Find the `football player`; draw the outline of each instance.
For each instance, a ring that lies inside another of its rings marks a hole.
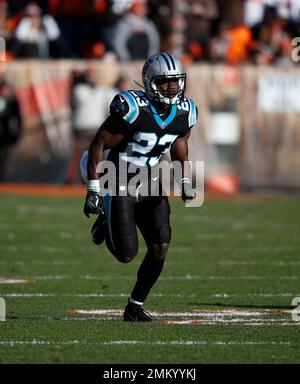
[[[136,281],[125,309],[123,317],[124,321],[152,321],[152,316],[141,307],[153,286],[161,274],[171,237],[170,218],[170,209],[167,196],[162,192],[159,179],[156,186],[160,192],[155,194],[141,194],[143,182],[136,186],[136,194],[118,195],[114,196],[106,195],[102,197],[99,180],[102,174],[98,172],[97,166],[103,159],[103,151],[109,148],[108,160],[112,162],[120,169],[120,162],[126,163],[126,178],[117,173],[116,180],[117,190],[125,190],[128,186],[128,181],[137,173],[128,172],[129,166],[146,170],[156,167],[162,155],[170,149],[172,161],[177,160],[182,164],[183,176],[181,180],[181,194],[184,202],[196,198],[191,183],[191,170],[184,165],[188,158],[188,141],[191,129],[197,121],[197,108],[193,100],[185,97],[186,75],[179,60],[169,53],[159,53],[150,57],[143,66],[142,75],[144,91],[124,91],[115,96],[110,107],[110,115],[98,130],[89,148],[87,162],[87,193],[84,206],[84,215],[99,214],[92,228],[92,238],[95,244],[100,244],[105,240],[109,250],[120,262],[127,263],[134,259],[138,252],[138,242],[137,227],[140,229],[147,246],[147,252],[139,268]],[[149,180],[149,172],[145,172],[145,186]]]

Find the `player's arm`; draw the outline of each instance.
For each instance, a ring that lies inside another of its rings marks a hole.
[[[89,218],[89,214],[97,214],[104,213],[102,201],[100,194],[100,186],[99,182],[100,174],[97,169],[98,165],[103,159],[103,153],[104,149],[110,149],[117,145],[124,137],[124,135],[117,133],[113,133],[118,127],[119,123],[113,116],[109,116],[96,133],[90,145],[87,166],[87,174],[88,178],[87,185],[87,193],[84,206],[84,214]]]
[[[98,165],[103,159],[103,153],[104,149],[110,149],[116,146],[123,140],[126,130],[126,119],[123,119],[129,111],[129,107],[124,99],[117,95],[113,100],[110,106],[110,115],[101,126],[95,135],[90,145],[87,166],[87,175],[88,179],[87,184],[87,193],[84,206],[84,212],[87,217],[91,214],[98,214],[103,213],[103,208],[102,199],[100,195],[100,189],[99,178],[101,175],[98,169]]]
[[[103,153],[104,149],[110,149],[114,147],[122,141],[125,136],[119,133],[110,133],[115,132],[117,127],[119,126],[119,122],[113,117],[109,116],[99,129],[95,135],[90,145],[89,149],[89,153],[87,166],[88,186],[88,191],[92,183],[89,181],[96,181],[95,184],[99,184],[100,173],[97,172],[97,167],[100,162],[103,161]]]
[[[196,195],[195,191],[192,188],[192,173],[189,161],[188,154],[188,140],[190,136],[190,130],[186,135],[182,137],[178,137],[173,144],[171,148],[171,157],[172,161],[176,161],[180,162],[181,168],[181,174],[182,176],[180,180],[176,180],[181,188],[181,195],[184,202],[189,201],[194,199]]]

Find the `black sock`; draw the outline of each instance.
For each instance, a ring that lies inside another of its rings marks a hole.
[[[152,257],[147,253],[138,271],[137,276],[137,281],[135,285],[131,294],[131,298],[139,302],[144,302],[150,291],[153,286],[159,277],[163,268],[164,263],[164,259],[159,261],[157,258]]]

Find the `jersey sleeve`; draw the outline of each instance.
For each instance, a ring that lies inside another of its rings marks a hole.
[[[192,99],[186,99],[186,101],[188,105],[187,111],[187,115],[186,120],[187,118],[187,123],[185,123],[185,129],[182,130],[181,134],[179,134],[180,139],[181,138],[187,135],[194,126],[196,124],[198,116],[198,111],[197,107],[195,103]]]
[[[113,98],[113,99],[110,105],[110,115],[115,118],[121,120],[122,120],[124,116],[128,113],[129,109],[129,107],[124,98],[119,94]]]
[[[193,99],[188,99],[189,107],[188,124],[190,129],[196,124],[198,117],[198,110],[196,105]]]
[[[137,104],[136,100],[130,92],[131,91],[124,91],[115,96],[110,106],[110,114],[116,118],[124,121],[130,125],[134,123],[137,118],[139,114],[139,108]]]
[[[132,94],[128,91],[123,91],[115,96],[112,101],[110,105],[110,118],[111,122],[105,129],[112,134],[123,134],[125,137],[129,132],[130,124],[131,126],[139,115],[139,109],[136,101]]]

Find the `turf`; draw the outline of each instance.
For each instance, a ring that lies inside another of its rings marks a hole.
[[[0,278],[26,278],[35,280],[33,284],[0,284],[0,296],[5,299],[7,307],[7,322],[0,322],[0,363],[225,363],[300,363],[300,323],[291,321],[292,298],[300,295],[300,236],[300,199],[252,200],[207,200],[202,208],[188,209],[179,201],[172,201],[172,243],[162,275],[145,304],[148,311],[173,312],[212,311],[212,319],[199,324],[163,324],[159,321],[149,324],[131,324],[122,322],[119,316],[106,317],[94,315],[70,314],[69,310],[112,309],[123,309],[136,277],[136,273],[145,251],[145,245],[141,239],[139,256],[127,265],[118,263],[103,246],[94,246],[90,240],[90,229],[92,222],[82,215],[82,199],[57,197],[19,197],[0,195]],[[250,323],[239,321],[230,323],[213,321],[215,311],[236,310],[247,311],[273,310],[271,322],[256,322],[250,315]]]

